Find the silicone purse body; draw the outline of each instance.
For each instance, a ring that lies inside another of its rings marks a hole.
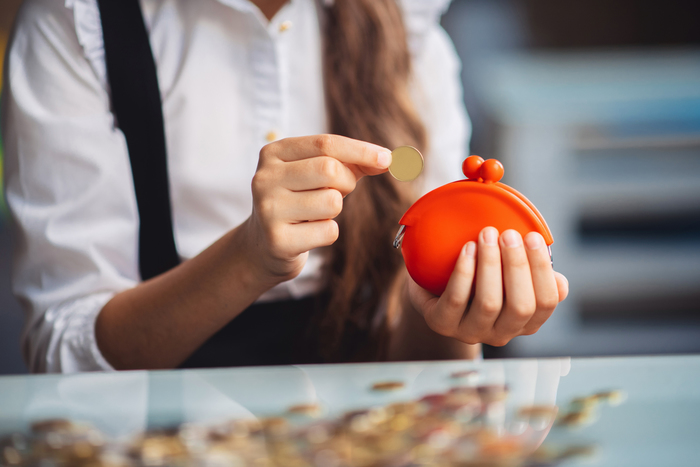
[[[415,202],[404,215],[400,221],[401,226],[393,245],[401,249],[408,272],[419,285],[435,295],[442,295],[462,248],[469,241],[477,241],[480,231],[487,226],[493,226],[501,232],[512,228],[524,236],[531,231],[539,232],[549,247],[553,242],[552,235],[543,217],[530,201],[511,187],[499,182],[504,172],[502,164],[494,159],[484,161],[480,156],[470,156],[463,162],[463,173],[469,179],[449,183],[426,194]]]

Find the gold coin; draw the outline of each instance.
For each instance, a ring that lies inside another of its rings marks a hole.
[[[529,406],[521,407],[517,412],[518,417],[523,418],[529,417],[538,418],[553,418],[558,414],[558,409],[556,406],[542,405],[535,405]]]
[[[603,402],[607,402],[610,406],[615,406],[619,405],[625,401],[627,397],[625,392],[621,390],[612,390],[596,393],[593,397]]]
[[[409,146],[402,146],[392,151],[392,162],[389,168],[389,171],[393,177],[400,181],[411,181],[415,179],[422,173],[424,165],[424,160],[422,155],[416,148]]]
[[[292,406],[288,409],[288,413],[292,414],[303,415],[314,417],[318,416],[321,412],[321,407],[316,404],[300,404]]]
[[[398,390],[404,388],[405,384],[399,381],[388,381],[384,382],[380,382],[373,384],[372,389],[376,391],[389,391]]]

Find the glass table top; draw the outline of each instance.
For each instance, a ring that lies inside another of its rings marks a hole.
[[[652,357],[530,359],[325,365],[223,369],[18,376],[0,377],[0,438],[15,432],[27,433],[35,421],[60,418],[90,423],[111,440],[127,440],[144,431],[176,426],[183,423],[207,426],[230,420],[264,420],[282,415],[299,424],[342,419],[349,411],[390,406],[394,403],[421,400],[432,403],[431,394],[452,394],[472,386],[481,396],[491,388],[508,388],[505,400],[495,399],[479,417],[479,425],[509,439],[527,438],[536,448],[554,450],[583,446],[584,455],[560,462],[564,465],[631,466],[700,466],[700,356],[662,356]],[[316,419],[299,423],[300,415],[289,416],[289,408],[294,407],[314,407]],[[377,390],[376,383],[396,383],[392,390]],[[556,406],[559,414],[541,415]]]

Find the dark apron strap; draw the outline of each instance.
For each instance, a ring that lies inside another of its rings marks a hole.
[[[143,281],[170,270],[180,262],[174,239],[171,209],[162,105],[155,64],[147,32],[138,0],[98,0],[102,27],[108,80],[110,85],[112,108],[117,124],[125,136],[128,149],[140,222],[139,229],[139,268]]]

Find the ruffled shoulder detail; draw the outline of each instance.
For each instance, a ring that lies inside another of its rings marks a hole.
[[[398,4],[403,10],[405,26],[407,31],[407,39],[409,48],[412,54],[417,55],[422,49],[429,32],[435,28],[439,23],[442,16],[447,10],[452,0],[398,0]]]
[[[83,49],[85,56],[103,85],[107,88],[107,76],[105,56],[103,36],[99,8],[96,0],[65,0],[65,7],[73,10],[75,27],[78,40]]]

